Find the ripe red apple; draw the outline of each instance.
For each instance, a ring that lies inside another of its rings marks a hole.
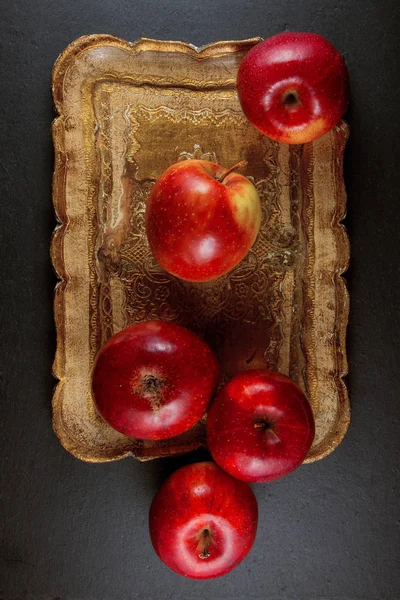
[[[192,332],[173,323],[160,321],[148,321],[132,325],[111,337],[101,349],[96,359],[92,377],[92,387],[95,404],[99,412],[106,422],[118,431],[128,436],[156,440],[170,438],[188,430],[203,416],[217,384],[219,370],[216,358],[210,347],[200,338]]]
[[[203,160],[187,160],[172,165],[160,176],[152,190],[148,200],[146,212],[146,229],[150,247],[158,263],[168,272],[182,279],[192,281],[206,281],[214,279],[229,271],[241,261],[251,248],[257,236],[261,220],[261,209],[260,200],[256,189],[249,179],[233,171],[235,167],[242,166],[242,162],[228,170],[214,163]]]
[[[241,480],[253,482],[268,482],[284,476],[298,467],[303,461],[311,447],[315,432],[313,413],[305,395],[291,379],[283,374],[262,369],[243,372],[233,377],[221,390],[209,409],[207,419],[207,434],[208,446],[214,459],[224,470]]]
[[[347,68],[343,58],[331,43],[319,35],[311,33],[286,32],[273,36],[257,44],[245,56],[240,65],[237,81],[237,90],[242,108],[249,121],[264,134],[276,141],[288,144],[299,144],[311,141],[323,135],[335,126],[346,110],[349,96],[349,78]]]
[[[151,541],[158,556],[167,566],[181,575],[197,579],[206,579],[220,576],[229,572],[243,560],[252,547],[256,533],[258,518],[257,502],[253,492],[248,485],[231,477],[212,462],[202,462],[180,468],[167,479],[154,498],[150,510],[149,521]]]

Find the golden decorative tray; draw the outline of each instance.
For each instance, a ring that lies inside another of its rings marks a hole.
[[[84,36],[70,45],[57,60],[53,73],[53,97],[59,115],[52,124],[55,153],[53,200],[59,223],[52,240],[52,260],[59,278],[54,306],[58,340],[53,372],[59,380],[53,399],[53,427],[63,446],[82,461],[108,461],[131,455],[143,460],[187,451],[205,444],[203,422],[179,438],[155,443],[126,438],[106,425],[96,413],[90,393],[90,373],[96,353],[109,336],[134,321],[158,318],[176,321],[201,334],[219,354],[224,381],[239,370],[264,366],[287,373],[299,383],[310,399],[316,419],[316,439],[306,461],[317,460],[328,454],[343,440],[350,418],[348,394],[342,377],[347,373],[345,339],[348,316],[348,296],[342,274],[349,264],[349,243],[342,224],[346,201],[341,164],[349,127],[343,122],[316,142],[302,146],[280,145],[264,137],[247,122],[239,106],[235,88],[236,73],[242,56],[260,39],[215,43],[199,49],[184,43],[142,39],[132,44],[108,35]],[[181,281],[163,271],[154,261],[147,244],[143,221],[146,199],[155,179],[173,162],[194,158],[208,158],[228,167],[242,159],[248,160],[246,175],[253,178],[262,199],[263,221],[259,237],[246,259],[229,274],[211,283],[195,284]]]

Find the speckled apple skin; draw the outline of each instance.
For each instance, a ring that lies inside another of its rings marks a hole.
[[[222,388],[209,409],[207,419],[207,436],[208,446],[214,459],[222,468],[235,477],[244,481],[255,482],[269,482],[288,474],[300,466],[310,449],[315,435],[315,426],[312,410],[307,398],[300,388],[288,377],[280,373],[261,369],[245,371],[235,376]]]
[[[344,59],[329,41],[317,34],[297,32],[286,32],[271,37],[254,46],[244,57],[239,68],[237,80],[238,95],[244,113],[250,122],[264,134],[274,140],[285,144],[299,144],[309,142],[323,135],[335,126],[346,110],[349,97],[349,75]]]
[[[168,272],[182,279],[190,281],[207,281],[215,279],[229,271],[245,257],[256,239],[261,223],[261,205],[257,190],[249,179],[238,173],[232,172],[222,181],[218,181],[227,170],[212,162],[199,160],[188,160],[174,164],[165,171],[156,182],[150,194],[146,209],[146,231],[150,247],[158,263]]]
[[[159,321],[148,321],[132,325],[111,337],[98,353],[92,375],[92,392],[97,409],[106,422],[119,432],[131,437],[156,440],[170,438],[185,432],[201,419],[214,393],[219,378],[219,368],[217,360],[212,350],[202,339],[192,332],[174,323]]]
[[[258,519],[258,507],[254,493],[248,485],[231,477],[213,462],[201,462],[182,467],[174,472],[164,483],[156,495],[152,503],[149,516],[150,536],[156,553],[167,566],[181,575],[197,579],[207,579],[221,576],[229,572],[243,560],[252,548],[256,534]]]

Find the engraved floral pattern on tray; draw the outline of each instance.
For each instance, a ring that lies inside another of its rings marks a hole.
[[[308,461],[327,455],[342,439],[349,421],[348,400],[342,377],[346,371],[344,342],[348,307],[345,287],[340,275],[348,264],[348,241],[339,221],[344,216],[345,202],[341,163],[348,127],[342,123],[317,143],[294,147],[283,146],[266,139],[249,125],[240,110],[235,91],[235,74],[242,55],[256,40],[211,45],[200,53],[185,44],[144,40],[132,45],[108,36],[87,36],[69,47],[57,62],[53,76],[53,91],[60,117],[55,121],[53,130],[56,152],[54,203],[62,224],[52,242],[52,260],[62,280],[54,299],[58,344],[54,370],[60,381],[54,398],[53,425],[64,446],[83,460],[111,460],[131,453],[142,459],[185,451],[205,443],[203,423],[181,437],[156,443],[131,440],[112,431],[95,413],[90,392],[90,373],[97,350],[114,332],[135,321],[157,318],[174,320],[198,332],[215,348],[221,362],[224,381],[239,370],[264,366],[288,373],[307,391],[316,417],[317,433]],[[245,260],[226,276],[203,285],[183,282],[163,271],[151,257],[143,225],[146,200],[156,178],[174,161],[204,158],[227,166],[244,157],[249,161],[247,175],[253,179],[262,200],[263,218],[259,237]]]

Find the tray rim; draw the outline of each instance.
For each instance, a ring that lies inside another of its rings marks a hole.
[[[60,397],[66,376],[64,351],[65,331],[65,312],[63,308],[63,297],[68,278],[65,268],[63,253],[63,235],[68,221],[64,183],[67,167],[63,152],[65,129],[63,110],[63,83],[66,72],[76,58],[85,51],[105,44],[134,52],[149,51],[179,52],[193,57],[199,60],[249,49],[262,40],[261,36],[243,40],[221,41],[212,42],[198,48],[187,42],[155,39],[143,37],[133,42],[108,34],[90,34],[79,37],[67,46],[56,60],[52,72],[52,95],[57,114],[52,123],[51,128],[55,155],[52,185],[52,198],[57,224],[51,237],[50,250],[51,261],[58,280],[55,289],[53,306],[57,340],[52,372],[57,381],[52,398],[52,417],[53,429],[64,448],[78,458],[90,463],[109,462],[131,456],[142,462],[164,456],[182,454],[195,448],[193,444],[177,452],[162,452],[161,447],[159,456],[135,456],[131,450],[117,450],[112,457],[97,457],[82,450],[61,426],[59,409]],[[325,458],[339,445],[345,436],[350,423],[350,406],[348,390],[344,379],[349,371],[346,352],[346,340],[349,310],[349,297],[346,281],[343,277],[349,266],[350,254],[349,240],[346,229],[342,222],[345,217],[347,197],[343,176],[337,193],[337,212],[332,227],[336,238],[341,237],[341,248],[334,280],[336,294],[342,309],[341,314],[342,318],[338,330],[338,340],[337,349],[341,359],[338,368],[337,387],[340,404],[339,416],[336,428],[331,434],[331,443],[320,452],[317,447],[303,462],[308,463]],[[343,128],[345,146],[349,133],[349,127],[345,121],[341,121]],[[343,173],[343,152],[337,167]],[[199,440],[196,447],[207,447],[204,441]]]
[[[220,56],[238,51],[245,51],[264,39],[260,37],[249,38],[244,40],[226,40],[211,42],[199,47],[184,41],[160,40],[142,37],[133,42],[108,34],[88,34],[80,37],[73,41],[63,50],[54,63],[52,71],[52,94],[54,103],[59,116],[62,116],[62,109],[63,89],[62,82],[65,74],[73,59],[86,50],[105,44],[127,50],[139,52],[146,51],[180,52],[198,59],[205,59],[214,56]]]

